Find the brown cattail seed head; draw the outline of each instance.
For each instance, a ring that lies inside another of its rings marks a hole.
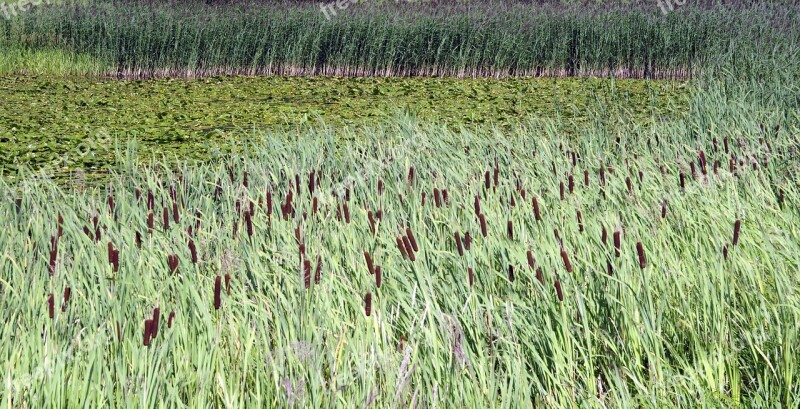
[[[219,310],[219,309],[221,305],[221,296],[222,278],[218,275],[215,280],[214,289],[214,306],[215,310]]]
[[[568,273],[572,273],[572,266],[568,256],[565,250],[561,249],[561,257],[564,263],[566,269]]]
[[[365,297],[365,313],[368,318],[371,315],[372,303],[372,296],[371,292],[367,292],[366,296]]]
[[[615,255],[616,257],[620,257],[621,253],[621,232],[618,230],[613,233],[613,238],[615,250]]]
[[[374,268],[373,260],[370,254],[366,251],[363,252],[364,258],[365,258],[369,273],[372,275],[375,273]]]
[[[382,275],[381,266],[376,266],[375,269],[375,275],[376,283],[376,287],[379,288],[381,287],[382,279]]]
[[[507,225],[507,232],[508,238],[509,240],[513,240],[514,236],[513,224],[512,220],[508,220]]]
[[[554,284],[559,302],[563,301],[563,294],[560,281],[557,278],[554,283]]]
[[[309,260],[304,260],[303,264],[304,278],[304,286],[306,289],[310,288],[311,282],[311,264]]]
[[[397,236],[396,239],[396,244],[401,253],[401,254],[405,259],[407,256],[406,250],[403,242],[401,236]]]
[[[402,242],[405,248],[410,260],[413,262],[416,258],[412,247],[408,238],[409,237],[403,236],[402,238]]]
[[[536,221],[540,221],[542,220],[541,218],[539,206],[537,198],[534,196],[532,199],[533,208]]]
[[[734,246],[738,244],[741,225],[741,220],[737,219],[734,224],[734,228],[733,239],[732,243]]]
[[[66,287],[63,294],[62,311],[63,312],[65,312],[71,295],[71,289],[70,287]]]
[[[151,335],[152,327],[152,320],[149,319],[144,321],[144,331],[143,342],[143,346],[148,347],[150,344]]]
[[[419,250],[418,244],[412,231],[407,227],[405,230],[411,245],[414,252],[418,252]]]
[[[54,318],[54,297],[53,293],[50,293],[48,299],[47,304],[48,302],[48,315],[51,320]]]
[[[315,272],[315,279],[314,277],[315,284],[319,284],[321,279],[322,260],[320,255],[318,255],[317,260],[317,264]]]
[[[167,229],[168,231],[170,226],[169,219],[169,213],[167,207],[164,207],[163,210],[163,225],[165,232]]]
[[[173,311],[172,310],[169,314],[168,319],[168,323],[167,321],[168,328],[171,328],[175,316],[175,312]]]
[[[486,220],[484,214],[480,213],[479,218],[481,228],[481,232],[483,237],[487,237],[488,231],[487,233],[487,229]]]
[[[643,246],[641,242],[637,242],[637,245],[636,245],[639,262],[640,268],[644,269],[646,265],[646,259],[644,250]]]
[[[474,283],[474,274],[472,266],[468,266],[468,282],[470,287],[472,287]]]
[[[463,256],[463,249],[462,244],[461,237],[458,231],[457,231],[455,232],[454,233],[454,237],[456,244],[457,249],[459,256]]]

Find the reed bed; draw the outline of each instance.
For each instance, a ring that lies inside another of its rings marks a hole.
[[[7,229],[0,237],[0,331],[3,381],[0,397],[12,407],[75,406],[395,407],[574,407],[757,406],[766,401],[788,406],[799,399],[800,228],[797,149],[798,117],[730,105],[714,115],[696,115],[647,128],[620,130],[610,137],[605,127],[585,128],[578,137],[566,136],[556,123],[518,126],[505,132],[449,129],[405,120],[367,132],[339,135],[328,129],[311,130],[292,139],[271,134],[220,161],[176,165],[159,160],[144,163],[122,160],[107,186],[65,187],[44,180],[0,185],[0,223]],[[559,187],[569,176],[584,174],[581,180]],[[708,166],[718,161],[736,163],[735,168]]]
[[[713,68],[741,70],[778,51],[796,46],[800,37],[797,22],[800,8],[792,2],[689,2],[665,14],[656,1],[588,3],[581,5],[571,2],[403,2],[369,1],[351,5],[328,20],[317,2],[269,2],[239,0],[219,2],[94,1],[37,7],[14,18],[0,20],[0,43],[8,53],[7,71],[56,72],[119,76],[125,78],[209,76],[227,74],[259,75],[410,76],[504,77],[511,76],[595,76],[625,78],[690,78]]]

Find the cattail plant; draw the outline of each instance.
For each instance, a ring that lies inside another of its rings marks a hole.
[[[536,278],[539,282],[540,284],[544,284],[543,278],[543,274],[540,266],[537,268],[536,269]]]
[[[173,311],[171,311],[168,316],[168,320],[167,322],[168,328],[171,328],[175,317],[175,312]]]
[[[475,196],[474,203],[474,210],[476,217],[480,217],[479,216],[481,213],[480,199],[479,195],[476,194]]]
[[[221,295],[222,277],[218,275],[215,279],[214,290],[214,309],[218,311],[221,305]]]
[[[482,214],[479,214],[479,219],[481,230],[482,236],[486,238],[488,233],[487,230],[486,220],[484,214],[480,213]]]
[[[148,190],[147,205],[148,210],[153,211],[154,209],[154,196],[152,190]]]
[[[365,258],[369,273],[372,275],[375,273],[374,268],[373,260],[369,252],[365,251],[363,252],[364,258]]]
[[[602,227],[601,234],[601,241],[603,245],[606,245],[607,243],[607,231],[605,227]]]
[[[474,283],[474,275],[473,268],[472,266],[468,266],[468,283],[470,287],[472,287]]]
[[[177,254],[167,255],[167,261],[170,272],[174,274],[177,273],[179,265],[179,260]]]
[[[532,202],[534,213],[535,218],[538,223],[542,220],[540,213],[539,204],[537,199],[534,195],[532,198]]]
[[[413,233],[409,227],[406,227],[405,231],[411,245],[414,252],[419,252],[419,248],[417,242]]]
[[[370,231],[373,237],[375,236],[376,232],[376,226],[374,217],[373,213],[370,209],[367,214],[368,219],[370,226]]]
[[[163,207],[163,225],[164,231],[166,231],[170,229],[169,215],[167,207]]]
[[[621,253],[621,233],[619,230],[615,231],[614,230],[613,237],[614,244],[615,250],[615,255],[616,257],[620,257]]]
[[[159,307],[155,307],[153,312],[152,321],[151,337],[156,339],[159,329],[160,313],[160,309]]]
[[[376,288],[381,288],[382,278],[381,266],[376,266],[375,268],[375,272]]]
[[[527,255],[526,253],[528,265],[530,269],[534,269],[535,265],[535,261],[532,252],[532,250],[527,250]]]
[[[172,207],[173,215],[173,219],[176,224],[178,224],[180,220],[179,210],[177,202],[173,202],[173,209]]]
[[[574,179],[572,174],[571,173],[568,177],[568,190],[570,194],[573,194],[574,190]]]
[[[349,224],[351,219],[350,220],[350,215],[348,203],[344,201],[343,205],[343,209],[345,220],[346,223]]]
[[[574,270],[572,270],[572,266],[570,261],[568,255],[564,249],[562,249],[560,253],[561,253],[561,257],[566,269],[568,273],[570,273]]]
[[[189,251],[190,249],[191,259],[193,264],[197,264],[198,260],[198,256],[196,247],[193,239],[190,239],[188,243]]]
[[[734,228],[733,235],[732,245],[735,246],[738,244],[740,232],[741,224],[741,220],[737,219],[734,224]]]
[[[416,258],[412,247],[409,240],[407,236],[402,236],[402,242],[411,261],[414,262]]]
[[[584,230],[584,227],[582,219],[582,214],[580,210],[577,210],[576,213],[578,226],[579,228],[579,232],[581,232],[581,234]]]
[[[309,260],[304,260],[303,262],[304,280],[304,286],[306,289],[310,288],[311,282],[311,264]]]
[[[514,268],[513,265],[509,264],[508,269],[508,277],[509,281],[513,283],[515,280]]]
[[[682,191],[685,190],[685,176],[683,172],[680,172],[679,175],[679,181],[680,187]]]
[[[558,278],[556,278],[554,282],[554,285],[559,302],[563,301],[563,294],[561,286],[561,284]]]
[[[62,312],[65,312],[71,296],[71,289],[70,287],[66,287],[63,294],[62,308]]]
[[[48,302],[47,300],[48,308],[48,315],[51,320],[54,319],[54,297],[53,293],[50,293],[48,297]]]
[[[403,258],[405,258],[408,256],[403,242],[401,236],[397,236],[396,239],[396,244]]]
[[[321,279],[321,275],[322,263],[321,255],[318,255],[317,260],[317,264],[316,266],[314,280],[315,284],[319,284]]]
[[[413,165],[409,168],[407,179],[407,182],[409,186],[413,185],[415,174],[415,169]]]
[[[484,185],[487,190],[491,188],[490,174],[489,170],[487,170],[485,171],[484,180]]]
[[[632,194],[633,192],[632,184],[631,180],[629,176],[626,176],[626,186],[629,194]]]
[[[152,231],[154,228],[154,215],[152,211],[149,211],[148,214],[147,221],[148,233],[152,233]]]
[[[646,259],[644,249],[642,244],[640,240],[636,245],[637,252],[640,268],[643,269],[646,267]]]
[[[371,292],[367,292],[367,293],[365,297],[365,314],[368,318],[371,314],[372,306],[372,296]]]
[[[563,181],[560,181],[559,184],[559,196],[562,201],[565,199],[564,186]]]
[[[607,273],[609,276],[613,276],[613,268],[612,264],[610,260],[607,260]]]
[[[144,327],[143,346],[148,347],[150,346],[151,339],[152,323],[152,319],[148,319],[144,321]]]
[[[454,231],[454,237],[456,244],[457,249],[459,256],[463,256],[463,249],[462,244],[461,237],[458,231]]]
[[[248,209],[244,213],[245,224],[248,237],[252,237],[254,233],[254,232],[251,213]]]
[[[438,188],[434,188],[433,192],[435,205],[438,208],[440,208],[442,204],[440,192]]]
[[[589,186],[589,174],[588,170],[584,170],[584,186],[588,188]]]
[[[507,225],[507,235],[509,240],[513,240],[514,238],[514,233],[513,224],[512,220],[508,220]]]
[[[465,232],[464,235],[464,247],[466,251],[469,251],[471,246],[471,237],[469,232]]]

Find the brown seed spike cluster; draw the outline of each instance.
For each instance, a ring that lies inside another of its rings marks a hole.
[[[621,253],[621,232],[618,230],[613,232],[613,237],[615,252],[615,257],[620,257]]]
[[[413,233],[410,228],[407,227],[405,230],[408,238],[410,242],[412,248],[414,252],[419,252],[419,248],[417,242]]]
[[[557,278],[554,283],[554,285],[557,295],[559,302],[563,301],[563,294],[561,284],[559,280]]]
[[[214,305],[214,309],[218,311],[221,306],[221,293],[222,279],[219,275],[215,278],[214,291],[214,300],[213,298]]]
[[[468,266],[468,283],[470,287],[472,287],[474,283],[474,274],[472,266]]]
[[[381,287],[382,279],[382,275],[381,266],[376,266],[375,269],[376,289]]]
[[[371,292],[367,292],[367,293],[365,297],[365,314],[367,317],[371,316],[372,306],[372,296]]]
[[[643,269],[646,267],[646,259],[644,249],[642,243],[639,241],[636,246],[637,250],[637,252],[640,268]]]
[[[370,275],[374,275],[375,273],[374,267],[373,260],[369,252],[365,251],[363,253]]]
[[[534,196],[532,199],[532,203],[534,211],[535,218],[537,222],[543,221],[542,220],[540,213],[539,204],[537,198]]]
[[[740,234],[741,224],[741,220],[737,219],[734,224],[733,240],[732,241],[733,246],[736,246],[738,243]]]
[[[479,216],[481,231],[483,237],[487,237],[488,232],[487,229],[486,220],[484,214],[481,213]]]
[[[508,220],[507,225],[507,235],[509,240],[513,240],[514,238],[514,233],[513,224],[512,220]]]
[[[309,260],[304,260],[303,264],[304,278],[304,285],[305,289],[309,289],[311,284],[311,264]]]
[[[464,254],[461,237],[458,231],[454,232],[454,237],[456,244],[457,250],[460,257],[462,257]]]
[[[561,257],[566,269],[569,274],[573,271],[571,263],[568,255],[564,249],[562,249],[561,252]]]

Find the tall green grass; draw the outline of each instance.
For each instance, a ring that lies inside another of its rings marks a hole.
[[[118,172],[108,187],[74,185],[68,191],[51,182],[28,179],[2,186],[0,252],[0,331],[4,381],[0,397],[10,407],[144,406],[461,407],[733,407],[790,406],[798,400],[800,301],[798,294],[800,174],[797,157],[800,116],[754,100],[716,107],[719,94],[710,93],[694,104],[695,115],[659,124],[614,130],[586,128],[581,135],[567,136],[559,123],[524,125],[507,132],[452,130],[406,120],[348,136],[323,128],[299,136],[289,145],[284,135],[267,135],[216,162],[176,165],[171,161],[137,164],[132,151],[120,150]],[[403,257],[396,244],[408,226],[418,244],[415,262]],[[154,307],[160,307],[160,332],[144,347],[144,321],[152,319]],[[459,257],[453,233],[471,232],[471,247]],[[59,213],[63,217],[52,277],[49,272],[51,239],[59,230]],[[365,250],[383,271],[380,289],[363,258]],[[148,234],[148,190],[154,192],[154,229]],[[487,224],[486,238],[473,209],[475,194]],[[109,263],[108,243],[120,253],[117,273]],[[220,309],[213,307],[216,277],[220,280]],[[308,182],[312,170],[320,177],[312,195]],[[620,257],[615,256],[613,235],[620,231]],[[291,190],[293,198],[285,219],[281,210]],[[179,268],[173,273],[166,260],[176,254]],[[573,175],[574,192],[559,193]],[[365,294],[371,293],[370,317],[365,316]],[[198,264],[192,262],[190,239],[198,251]],[[70,300],[61,311],[64,289],[70,288]],[[48,295],[54,298],[54,318],[49,318]],[[318,257],[322,262],[319,284],[314,279]],[[644,251],[644,268],[637,254],[637,242]],[[507,221],[513,223],[513,239],[508,238]],[[230,275],[230,295],[226,295],[225,275]],[[162,227],[164,208],[171,227]],[[311,263],[307,282],[303,259]],[[374,235],[370,225],[380,209]],[[437,208],[434,188],[444,204]],[[541,221],[531,202],[536,197]]]
[[[652,78],[688,78],[714,66],[735,69],[774,53],[786,54],[798,48],[798,5],[782,2],[750,3],[736,2],[723,6],[690,2],[665,15],[654,2],[621,5],[527,4],[504,2],[476,3],[425,3],[363,2],[338,11],[333,19],[326,19],[318,4],[303,2],[282,3],[237,1],[209,4],[198,2],[97,2],[83,5],[41,7],[10,20],[0,22],[0,42],[23,47],[53,47],[80,54],[88,54],[99,61],[110,62],[116,69],[86,69],[91,73],[130,76],[180,76],[226,74],[303,74],[391,76],[442,75],[446,76],[583,75]]]

